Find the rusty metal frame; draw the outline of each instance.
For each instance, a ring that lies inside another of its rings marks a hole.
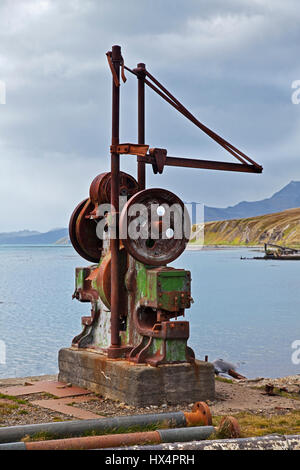
[[[119,226],[119,187],[120,165],[120,154],[132,154],[137,156],[137,167],[139,190],[146,189],[146,164],[151,164],[155,172],[162,173],[164,166],[170,166],[216,170],[255,173],[262,173],[263,168],[244,153],[203,124],[154,77],[148,71],[144,63],[139,63],[135,69],[131,69],[124,64],[120,46],[114,45],[111,51],[106,53],[112,76],[112,129],[111,152],[111,204],[113,209],[112,218],[116,228],[117,238],[110,241],[111,255],[111,345],[108,351],[108,357],[113,358],[120,357],[122,348],[120,346],[119,303],[120,281],[120,243],[118,230]],[[174,108],[238,160],[240,163],[225,162],[167,156],[164,149],[153,149],[146,155],[145,136],[145,84],[154,91]],[[138,144],[120,144],[119,139],[120,104],[120,71],[124,83],[126,79],[124,69],[133,74],[138,78]]]

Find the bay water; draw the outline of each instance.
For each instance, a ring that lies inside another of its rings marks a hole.
[[[300,373],[300,366],[292,362],[292,343],[300,338],[300,298],[299,293],[300,261],[275,261],[241,260],[241,257],[252,257],[258,255],[252,248],[237,249],[186,251],[171,266],[190,270],[192,274],[192,295],[194,303],[185,318],[190,321],[190,336],[189,345],[194,349],[197,358],[203,359],[207,354],[210,361],[219,358],[235,363],[239,372],[248,377],[278,377]],[[58,372],[57,357],[59,348],[70,346],[73,337],[81,331],[81,316],[89,316],[90,305],[73,300],[75,267],[89,265],[69,246],[0,246],[0,345],[6,348],[6,364],[0,363],[0,378],[52,374]]]

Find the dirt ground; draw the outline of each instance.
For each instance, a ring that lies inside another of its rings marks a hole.
[[[295,410],[300,410],[300,375],[277,379],[263,379],[256,381],[235,381],[232,383],[227,383],[216,380],[216,401],[209,403],[213,415],[234,414],[241,412],[248,412],[257,414],[272,415],[281,414]],[[274,396],[269,396],[265,391],[265,385],[274,385]],[[280,393],[280,389],[285,390]]]
[[[300,375],[277,379],[264,379],[239,381],[222,379],[216,378],[216,400],[207,402],[214,416],[235,414],[243,412],[247,412],[257,415],[263,415],[268,416],[281,415],[295,411],[300,412]],[[1,388],[16,385],[24,385],[26,381],[57,380],[57,376],[43,376],[34,378],[4,379],[0,380],[0,426],[8,426],[57,421],[78,419],[72,416],[49,410],[32,404],[33,401],[42,399],[46,400],[54,397],[46,393],[33,394],[15,398],[1,395]],[[189,411],[194,403],[187,403],[183,405],[173,406],[166,404],[159,406],[152,406],[140,408],[119,403],[93,394],[89,396],[89,400],[78,403],[72,403],[72,396],[69,403],[73,406],[88,410],[99,415],[99,418],[103,417],[118,416],[145,413],[156,413],[172,411]],[[275,395],[269,396],[265,391],[265,385],[275,385]]]

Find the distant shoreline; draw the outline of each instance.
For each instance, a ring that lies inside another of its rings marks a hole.
[[[212,250],[239,249],[243,248],[248,249],[256,249],[263,250],[263,245],[247,245],[249,246],[243,245],[190,245],[188,244],[186,248],[187,251],[205,251]],[[41,248],[45,247],[49,248],[53,247],[62,248],[69,248],[73,246],[70,244],[19,244],[13,243],[11,244],[0,244],[0,248],[22,247]]]
[[[197,245],[187,245],[186,250],[189,251],[198,251],[217,250],[234,249],[232,250],[244,248],[247,249],[254,249],[263,250],[263,246],[261,245],[210,245],[205,245],[201,246]]]

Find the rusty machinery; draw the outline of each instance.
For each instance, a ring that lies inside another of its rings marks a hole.
[[[176,195],[164,189],[145,189],[145,169],[147,164],[152,165],[154,173],[162,173],[165,166],[172,166],[243,172],[262,173],[262,167],[199,121],[162,85],[150,74],[142,62],[133,70],[124,65],[120,46],[113,46],[106,56],[112,73],[112,116],[111,171],[97,176],[91,184],[89,197],[78,205],[71,216],[69,229],[71,241],[76,251],[84,258],[94,264],[90,266],[76,269],[76,286],[74,296],[78,301],[91,303],[91,315],[82,318],[83,331],[73,339],[72,347],[91,349],[105,354],[110,358],[125,358],[132,362],[149,364],[156,367],[161,364],[193,362],[194,354],[187,344],[189,336],[189,325],[187,321],[178,320],[191,305],[191,273],[183,269],[176,269],[166,266],[184,251],[189,238],[190,220],[182,202]],[[145,84],[237,159],[239,163],[221,162],[168,156],[166,149],[152,148],[145,144]],[[119,116],[120,76],[126,81],[124,70],[128,71],[138,78],[138,140],[136,144],[119,142]],[[176,207],[182,210],[176,219],[176,212],[168,220],[170,236],[163,236],[162,226],[164,219],[164,213],[157,213],[157,220],[143,229],[143,214],[139,214],[138,221],[141,235],[138,239],[130,237],[128,230],[130,223],[130,210],[135,204],[144,208],[144,216],[148,216],[154,208]],[[120,171],[120,155],[134,155],[137,159],[137,182],[132,176]],[[182,237],[174,237],[175,223],[182,225]],[[158,236],[153,239],[152,232],[156,225]]]

